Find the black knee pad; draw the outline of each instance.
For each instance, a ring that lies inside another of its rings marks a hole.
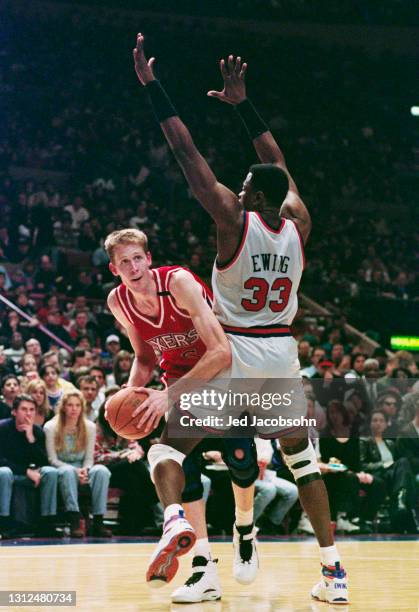
[[[259,475],[259,469],[257,459],[256,445],[253,439],[248,438],[242,439],[240,438],[224,439],[224,449],[222,453],[223,459],[229,469],[232,481],[238,486],[242,488],[247,488],[255,482]],[[242,458],[236,457],[236,452],[243,454]]]
[[[183,469],[185,477],[185,486],[182,495],[182,501],[188,503],[200,500],[203,496],[203,487],[201,481],[202,451],[201,445],[199,445],[183,460]]]

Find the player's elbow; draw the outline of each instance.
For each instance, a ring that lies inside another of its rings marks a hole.
[[[214,356],[216,363],[220,366],[220,370],[230,367],[232,362],[232,355],[230,347],[228,342],[224,344],[216,349]]]

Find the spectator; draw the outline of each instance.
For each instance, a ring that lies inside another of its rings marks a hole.
[[[359,530],[360,526],[366,531],[370,531],[378,509],[383,501],[386,493],[384,482],[380,479],[376,479],[369,473],[361,470],[360,461],[360,442],[358,437],[320,437],[319,443],[321,460],[322,464],[343,464],[347,470],[337,472],[321,465],[332,511],[336,517],[338,529],[339,518],[341,519],[339,527],[344,531],[352,533]],[[363,497],[359,497],[359,491],[363,491]],[[339,516],[338,511],[344,512]]]
[[[19,378],[22,391],[26,393],[26,388],[30,380],[32,380],[35,378],[39,378],[38,368],[35,357],[30,353],[24,353],[20,362],[20,369],[21,375]]]
[[[98,413],[93,406],[94,403],[97,398],[99,390],[99,386],[97,381],[95,377],[91,375],[83,375],[77,379],[77,385],[83,396],[85,401],[85,415],[90,421],[95,422],[98,416]]]
[[[401,431],[396,443],[397,456],[407,458],[409,461],[411,468],[416,480],[417,489],[419,492],[419,402],[416,402],[415,409],[415,415],[411,423],[410,423]]]
[[[46,385],[48,401],[52,409],[56,412],[57,406],[64,393],[76,391],[75,387],[69,382],[59,377],[59,370],[56,366],[43,364],[40,368],[39,372],[42,379]]]
[[[95,332],[94,325],[89,322],[87,309],[83,309],[78,311],[75,315],[74,323],[70,326],[69,333],[74,342],[77,344],[82,337],[87,337],[89,340],[91,346],[95,346],[97,334]]]
[[[324,361],[326,353],[324,349],[318,346],[313,350],[310,361],[311,365],[301,370],[301,375],[307,377],[305,378],[310,378],[315,375],[317,371],[317,367],[320,361]]]
[[[4,346],[0,346],[0,381],[5,375],[15,373],[15,367],[13,362],[8,358],[7,357],[4,352]]]
[[[359,379],[361,379],[364,372],[365,361],[367,356],[363,353],[356,353],[351,355],[351,370],[345,374],[344,378],[348,383],[352,383]]]
[[[371,436],[360,440],[360,451],[361,469],[384,481],[387,494],[390,498],[390,514],[393,529],[398,533],[409,532],[416,533],[416,527],[413,512],[415,505],[415,480],[408,459],[404,457],[395,459],[395,441],[384,437],[387,425],[388,415],[382,410],[376,410],[372,413],[370,424]]]
[[[138,535],[146,524],[152,520],[152,507],[157,501],[155,490],[151,481],[149,472],[144,461],[144,452],[141,446],[136,442],[131,442],[117,436],[110,427],[105,418],[105,408],[103,404],[99,411],[95,451],[95,462],[107,466],[111,474],[110,486],[119,488],[123,490],[123,494],[120,500],[119,509],[120,532],[124,535]]]
[[[255,483],[254,518],[255,521],[261,520],[263,524],[263,530],[269,532],[274,535],[279,533],[280,526],[288,512],[296,502],[298,498],[298,490],[295,484],[277,476],[275,471],[267,468],[272,459],[273,451],[271,444],[268,440],[263,440],[260,438],[255,438],[258,457],[258,462],[260,470],[259,478]]]
[[[107,384],[110,385],[115,384],[119,386],[125,383],[127,383],[132,365],[133,359],[133,355],[127,351],[121,350],[114,356],[113,361],[113,375],[107,376]]]
[[[396,439],[399,431],[398,418],[398,412],[401,404],[399,395],[391,391],[383,393],[377,398],[376,407],[378,410],[382,410],[387,416],[387,421],[385,431],[385,437]]]
[[[36,272],[34,280],[35,285],[35,289],[46,292],[54,289],[56,277],[53,264],[50,257],[45,254],[41,256],[40,263],[40,269]]]
[[[6,357],[12,360],[15,365],[19,364],[25,352],[23,341],[22,333],[17,331],[13,333],[10,342],[10,347],[4,350]]]
[[[34,338],[30,338],[30,339],[26,341],[25,345],[27,353],[33,354],[36,360],[37,364],[39,364],[42,356],[42,348],[40,343],[39,340],[38,340]]]
[[[308,368],[312,363],[311,358],[312,348],[309,342],[303,339],[298,344],[298,355],[301,368]]]
[[[83,222],[89,220],[89,213],[83,205],[84,204],[83,200],[81,196],[76,196],[73,201],[73,203],[65,207],[65,211],[66,211],[71,215],[72,221],[72,226],[74,230],[78,230]]]
[[[84,416],[85,410],[84,399],[80,391],[77,390],[64,394],[59,404],[57,414],[53,419],[47,422],[44,428],[49,462],[58,469],[58,483],[63,499],[65,508],[70,525],[72,537],[81,538],[84,534],[80,527],[80,515],[78,499],[78,491],[79,485],[90,485],[92,497],[93,524],[92,535],[98,537],[111,537],[111,532],[103,525],[103,518],[106,508],[110,474],[109,470],[103,465],[94,464],[94,449],[96,433],[96,426]]]
[[[13,374],[9,374],[4,377],[1,382],[0,410],[0,419],[8,418],[10,417],[14,401],[20,392],[20,384],[17,376]]]
[[[36,409],[35,424],[42,427],[46,422],[54,417],[54,413],[48,401],[46,384],[42,379],[38,379],[29,382],[26,388],[26,393],[32,397],[36,405]]]
[[[75,385],[80,375],[81,369],[85,373],[92,365],[92,351],[80,348],[76,348],[72,354],[71,359],[71,367],[69,373],[71,382],[72,381]]]
[[[10,511],[13,485],[19,484],[25,487],[39,487],[41,502],[41,524],[37,533],[45,537],[56,536],[54,526],[56,518],[57,488],[57,474],[56,470],[48,466],[44,433],[40,427],[34,424],[36,409],[34,400],[29,395],[20,395],[15,398],[12,411],[12,417],[0,423],[0,532],[5,532],[10,525]]]

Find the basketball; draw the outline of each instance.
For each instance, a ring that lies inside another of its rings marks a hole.
[[[106,417],[113,430],[120,436],[127,439],[132,440],[141,439],[150,433],[136,428],[138,422],[141,417],[141,414],[133,418],[132,414],[142,403],[149,395],[138,391],[131,387],[127,387],[119,391],[108,400],[106,408]]]

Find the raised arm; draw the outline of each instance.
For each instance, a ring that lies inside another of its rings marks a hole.
[[[153,66],[155,58],[151,58],[147,61],[144,52],[144,38],[143,34],[138,34],[136,47],[133,51],[135,68],[139,81],[145,86],[155,113],[168,143],[184,174],[194,196],[213,218],[219,228],[230,231],[232,225],[237,226],[242,224],[241,212],[237,196],[225,186],[218,182],[207,162],[197,149],[187,128],[180,118],[165,91],[154,75]]]
[[[107,302],[109,308],[113,315],[126,330],[134,352],[135,356],[131,369],[128,382],[128,386],[141,387],[147,384],[151,378],[155,367],[157,363],[156,355],[149,345],[141,339],[136,329],[128,320],[121,311],[114,288],[109,295]]]
[[[280,211],[281,215],[294,221],[298,227],[306,243],[311,229],[311,221],[309,213],[299,194],[296,184],[287,168],[284,156],[267,125],[260,116],[247,96],[245,78],[247,64],[242,62],[241,58],[230,55],[227,62],[223,59],[219,63],[224,85],[223,91],[210,90],[208,96],[216,98],[223,102],[233,105],[240,117],[262,163],[269,163],[277,165],[287,174],[289,183],[289,191]]]

